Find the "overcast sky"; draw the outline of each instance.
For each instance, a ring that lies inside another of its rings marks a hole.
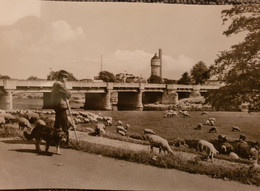
[[[150,63],[153,56],[161,47],[163,55],[163,78],[179,79],[184,72],[189,70],[199,61],[205,62],[208,66],[213,64],[219,52],[226,49],[242,40],[241,35],[228,38],[221,34],[227,26],[222,26],[221,15],[221,10],[230,8],[230,6],[215,6],[163,4],[134,3],[68,2],[25,0],[0,0],[0,75],[8,75],[13,78],[24,79],[33,76],[46,79],[50,71],[64,69],[72,73],[77,79],[92,78],[97,75],[101,68],[101,54],[103,59],[103,69],[115,74],[125,72],[148,78],[151,74]]]

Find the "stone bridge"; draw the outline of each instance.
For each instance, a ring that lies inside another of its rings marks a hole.
[[[80,93],[85,94],[85,102],[84,109],[103,109],[112,110],[111,97],[112,94],[117,94],[117,105],[127,107],[142,108],[144,103],[153,103],[164,100],[173,103],[177,103],[178,99],[187,97],[204,95],[209,90],[214,89],[218,89],[220,85],[191,85],[169,84],[160,84],[138,83],[118,83],[96,82],[68,81],[66,86],[72,93]],[[54,81],[40,80],[36,80],[32,81],[28,80],[0,80],[0,109],[13,109],[13,95],[19,93],[43,93],[43,108],[50,108],[50,94]]]

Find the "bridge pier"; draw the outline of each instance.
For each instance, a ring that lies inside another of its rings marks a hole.
[[[51,93],[50,92],[47,92],[43,93],[43,109],[52,109],[53,107],[52,108],[50,97],[51,99]]]
[[[142,101],[143,91],[141,90],[137,92],[119,92],[118,95],[118,107],[129,108],[141,108],[139,109],[143,108],[143,103]]]
[[[0,95],[0,108],[6,110],[12,110],[13,108],[13,95],[12,91],[6,91],[4,94]]]
[[[106,93],[86,93],[85,96],[85,100],[84,109],[97,109],[104,110],[102,109],[108,110],[112,110],[111,101],[110,102],[111,95],[111,91],[107,91]]]
[[[199,97],[201,96],[200,91],[200,90],[199,86],[195,85],[194,86],[194,87],[192,91],[191,90],[190,98],[194,98]]]

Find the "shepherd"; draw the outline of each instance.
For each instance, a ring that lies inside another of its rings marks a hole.
[[[68,146],[69,142],[69,123],[67,114],[66,110],[68,109],[68,105],[66,101],[71,97],[71,93],[70,92],[66,87],[66,82],[69,76],[68,72],[64,70],[60,70],[57,77],[57,81],[53,84],[51,95],[51,101],[52,107],[55,111],[55,121],[54,128],[57,129],[62,128],[62,129],[66,134],[66,143]]]

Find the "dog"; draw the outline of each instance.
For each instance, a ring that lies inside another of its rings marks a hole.
[[[25,131],[24,133],[24,137],[28,140],[36,139],[36,143],[35,144],[37,152],[41,152],[40,145],[41,141],[44,140],[45,140],[46,144],[45,145],[45,152],[49,152],[48,151],[50,144],[50,143],[54,143],[56,147],[56,150],[57,154],[61,155],[60,149],[60,145],[61,141],[66,141],[66,133],[61,130],[63,129],[55,129],[43,124],[36,124],[35,128],[32,130],[31,134],[30,134]]]

